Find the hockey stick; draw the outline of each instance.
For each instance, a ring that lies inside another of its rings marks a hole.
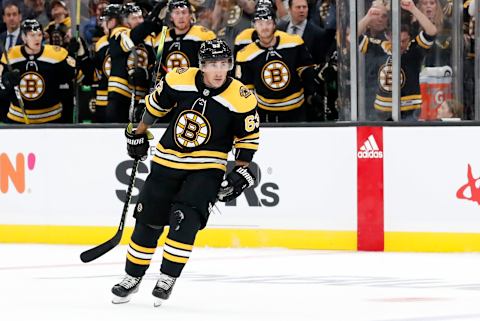
[[[135,108],[136,88],[135,77],[133,77],[131,98],[129,110],[129,118],[132,123],[135,121]],[[138,52],[137,54],[136,46],[134,46],[131,51],[134,61],[132,70],[134,76],[135,74],[136,69],[138,66]]]
[[[163,52],[164,50],[164,46],[166,35],[168,28],[167,26],[163,26],[161,31],[158,48],[157,47],[156,60],[156,64],[154,67],[154,71],[152,77],[153,85],[149,92],[151,92],[154,90],[159,80],[158,78],[159,78],[161,68]]]
[[[23,117],[25,124],[30,124],[28,117],[26,113],[23,100],[21,96],[21,94],[18,84],[13,87],[15,95],[22,111]],[[1,49],[4,53],[6,59],[8,72],[12,72],[13,71],[7,51],[5,51],[5,44],[0,44],[1,48]]]
[[[112,238],[101,244],[93,248],[88,250],[81,253],[80,258],[82,262],[87,263],[92,261],[96,259],[105,254],[115,247],[120,243],[123,233],[126,216],[131,198],[133,188],[135,181],[137,169],[140,159],[134,159],[130,179],[124,204],[121,218],[116,234]]]

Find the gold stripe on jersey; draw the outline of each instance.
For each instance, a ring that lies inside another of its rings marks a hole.
[[[111,31],[110,38],[115,37],[113,38],[118,39],[119,36],[120,38],[120,42],[119,42],[121,47],[124,52],[130,52],[134,46],[133,42],[130,38],[130,29],[126,27],[116,27]]]
[[[170,149],[166,149],[158,142],[153,160],[153,161],[165,166],[178,169],[185,169],[189,170],[213,168],[224,170],[226,170],[227,158],[227,153],[205,150],[199,151],[195,151],[188,153],[183,153]]]
[[[245,149],[258,150],[259,140],[260,135],[258,132],[253,134],[240,138],[235,137],[234,144],[235,148],[238,149]]]
[[[305,43],[304,42],[303,40],[299,35],[286,33],[287,32],[278,31],[277,35],[278,35],[280,40],[276,48],[277,50],[288,48],[293,48],[301,45]]]
[[[159,164],[170,168],[186,170],[190,170],[213,169],[219,169],[223,171],[226,171],[226,165],[215,163],[188,163],[171,161],[161,158],[156,155],[153,157],[153,161]]]
[[[114,76],[110,76],[108,80],[108,91],[111,92],[115,92],[127,97],[131,97],[131,89],[129,84],[128,81],[120,77]]]
[[[127,257],[128,261],[129,261],[135,264],[140,265],[150,265],[151,260],[140,259],[133,256],[128,252],[127,253]]]
[[[363,38],[359,45],[360,49],[360,52],[364,54],[367,52],[369,43],[369,38],[367,36],[363,36]]]
[[[21,45],[11,47],[8,51],[8,57],[11,65],[12,65],[19,62],[27,60],[23,55],[21,51]],[[2,56],[1,61],[3,64],[7,65],[7,62],[5,56],[5,52]]]
[[[187,33],[183,38],[183,40],[200,41],[214,40],[216,37],[215,33],[206,28],[202,26],[197,25],[193,25]]]
[[[165,243],[166,244],[173,247],[184,250],[191,251],[193,250],[193,245],[179,242],[177,241],[175,241],[169,238],[166,238]]]
[[[170,72],[166,74],[165,81],[172,89],[179,91],[198,91],[195,82],[195,77],[199,69],[197,68],[175,68]]]
[[[106,90],[97,90],[96,93],[96,105],[101,106],[107,106],[108,104],[108,91]]]
[[[419,95],[413,95],[405,96],[401,97],[401,111],[406,111],[413,110],[421,108],[422,101],[422,97],[419,93]],[[392,111],[392,97],[384,97],[377,94],[374,104],[374,108],[381,111]]]
[[[234,45],[239,45],[250,44],[252,41],[252,37],[255,30],[254,28],[248,28],[246,29],[245,29],[236,36],[234,43]]]
[[[231,111],[237,113],[245,113],[255,109],[257,105],[257,101],[254,94],[245,86],[239,81],[233,78],[232,81],[228,88],[220,94],[213,97],[212,98],[224,106],[225,106]],[[239,96],[238,93],[242,93]]]
[[[304,92],[303,87],[301,90],[295,93],[284,98],[276,99],[272,99],[266,98],[256,93],[256,95],[258,102],[258,106],[263,109],[273,111],[287,111],[295,109],[300,107],[304,102]]]
[[[434,42],[433,41],[429,41],[425,38],[424,33],[422,30],[417,36],[416,39],[416,43],[417,41],[418,45],[425,49],[430,49],[433,45]]]
[[[109,36],[105,35],[100,38],[99,39],[95,45],[95,52],[99,52],[102,48],[109,45],[108,38],[108,37]]]
[[[68,51],[62,47],[49,45],[45,45],[41,56],[37,58],[37,61],[41,61],[54,64],[54,63],[58,63],[61,62],[66,59],[68,55]]]
[[[237,53],[237,57],[236,58],[237,62],[245,62],[253,60],[256,57],[264,52],[264,49],[261,48],[257,46],[257,44],[252,42],[246,46],[241,50]]]
[[[25,112],[28,116],[29,122],[33,124],[37,124],[44,123],[58,119],[61,117],[62,105],[59,103],[51,107],[42,109],[26,109]],[[24,123],[23,113],[21,108],[10,103],[10,107],[7,116],[10,119],[19,122]]]
[[[153,92],[145,97],[145,102],[148,112],[154,116],[158,117],[162,117],[166,115],[169,111],[169,109],[165,109],[160,106],[156,100],[155,96],[155,92]],[[159,90],[158,87],[157,90]]]

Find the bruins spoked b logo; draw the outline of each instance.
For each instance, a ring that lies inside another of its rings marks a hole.
[[[285,63],[279,60],[274,60],[267,63],[264,67],[262,71],[262,79],[265,85],[269,88],[275,91],[282,90],[287,86],[290,81],[291,77],[290,72],[288,68]]]
[[[392,92],[393,88],[393,67],[391,64],[387,63],[387,64],[382,65],[379,70],[378,78],[379,84],[383,91],[388,92]],[[403,70],[401,68],[400,80],[402,89],[405,84],[405,74]]]
[[[209,123],[207,119],[200,113],[194,110],[188,110],[181,112],[175,123],[174,140],[178,146],[185,148],[193,148],[203,144],[207,143],[210,137],[211,133],[211,128]]]
[[[174,51],[167,56],[166,61],[166,65],[168,72],[172,71],[175,68],[187,68],[191,65],[190,64],[188,57],[183,53],[179,51]]]
[[[22,77],[19,85],[21,94],[25,100],[35,100],[41,97],[45,90],[45,82],[42,76],[35,72],[26,72]]]

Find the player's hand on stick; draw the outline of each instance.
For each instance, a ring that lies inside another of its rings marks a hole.
[[[129,156],[134,159],[138,159],[142,161],[146,159],[148,154],[148,150],[150,146],[148,141],[153,139],[153,135],[148,131],[142,134],[136,134],[132,123],[130,123],[125,130],[125,135],[127,139],[127,151]]]
[[[220,189],[218,193],[218,197],[219,201],[224,202],[228,202],[236,198],[246,189],[254,185],[256,179],[255,177],[248,167],[237,166],[229,173],[228,173],[225,179],[221,184]]]

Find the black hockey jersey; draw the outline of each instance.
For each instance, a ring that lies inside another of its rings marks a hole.
[[[28,55],[23,46],[13,46],[8,52],[9,61],[13,69],[18,69],[21,74],[21,78],[19,87],[24,104],[25,110],[31,124],[46,123],[59,119],[62,115],[61,95],[59,95],[59,89],[71,84],[75,76],[75,59],[69,56],[66,50],[58,46],[44,45],[38,55]],[[15,96],[12,89],[8,94],[11,102],[7,117],[15,122],[24,123],[23,113]],[[7,61],[4,53],[1,60],[2,72],[7,69]]]
[[[174,28],[169,28],[166,35],[163,54],[162,63],[165,69],[162,70],[164,74],[171,71],[175,68],[179,67],[186,68],[199,66],[198,55],[199,48],[203,41],[212,40],[216,38],[216,34],[202,26],[192,25],[188,32],[182,35],[176,35]],[[160,33],[156,40],[156,47],[158,47],[158,43],[160,39]]]
[[[407,111],[421,108],[422,100],[419,81],[419,75],[427,50],[431,48],[434,38],[421,31],[411,42],[409,46],[401,56],[401,111]],[[392,110],[392,84],[393,74],[391,48],[391,42],[370,38],[366,36],[362,36],[360,40],[360,50],[363,54],[373,50],[377,54],[382,54],[385,58],[385,62],[378,71],[377,84],[378,88],[376,98],[374,104],[375,109],[388,112]]]
[[[169,168],[192,170],[214,168],[226,171],[227,154],[234,146],[236,150],[236,159],[250,162],[255,152],[258,148],[259,134],[259,119],[256,108],[258,103],[249,89],[237,80],[228,77],[226,82],[222,87],[215,89],[208,88],[203,84],[201,72],[196,68],[179,68],[167,74],[159,83],[154,92],[146,97],[146,112],[153,117],[161,117],[169,112],[173,113],[171,121],[165,133],[158,143],[153,161]]]
[[[292,35],[278,30],[276,33],[277,42],[273,47],[267,48],[262,47],[258,41],[250,44],[237,53],[236,60],[237,64],[235,72],[236,78],[241,80],[249,89],[253,89],[258,100],[259,108],[270,111],[288,111],[301,107],[305,99],[305,89],[307,89],[307,95],[313,92],[312,83],[302,82],[303,74],[310,67],[314,67],[312,58],[305,45],[301,37],[297,35]]]
[[[95,47],[95,51],[93,59],[95,68],[94,79],[94,83],[96,90],[96,105],[99,106],[106,107],[108,103],[108,79],[110,75],[111,65],[111,59],[109,51],[109,45],[108,38],[105,34],[96,42]]]

